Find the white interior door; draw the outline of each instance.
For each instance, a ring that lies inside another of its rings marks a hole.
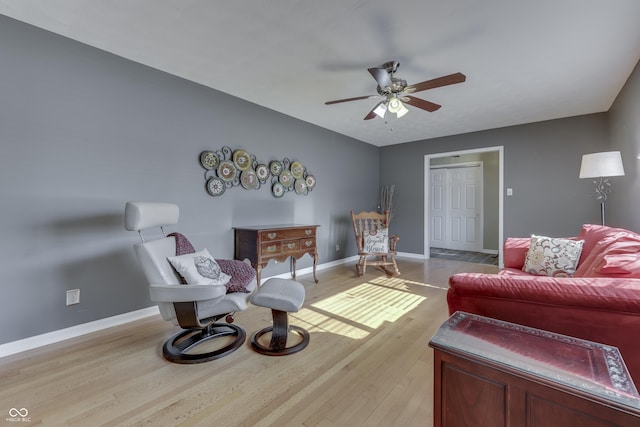
[[[482,169],[480,164],[473,165],[431,169],[431,205],[430,212],[431,226],[430,235],[431,247],[438,247],[448,249],[476,251],[482,250]]]

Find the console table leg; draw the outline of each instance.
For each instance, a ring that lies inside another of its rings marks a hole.
[[[313,264],[313,275],[315,283],[317,283],[319,282],[316,276],[316,268],[318,260],[318,254],[316,253],[314,253],[313,259],[314,257]]]
[[[256,275],[257,285],[259,288],[261,285],[261,277],[262,265],[259,264],[255,266],[254,267],[256,271]]]
[[[292,256],[291,258],[292,274],[292,278],[295,279],[296,279],[296,258]]]

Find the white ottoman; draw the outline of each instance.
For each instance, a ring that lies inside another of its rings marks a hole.
[[[252,304],[272,309],[273,325],[256,332],[251,339],[251,346],[256,352],[267,355],[276,356],[293,354],[305,348],[308,344],[310,339],[309,334],[306,330],[298,326],[288,325],[288,312],[298,312],[304,303],[305,291],[303,284],[293,280],[277,278],[271,278],[261,285],[251,299]],[[287,347],[287,343],[289,332],[295,333],[299,338],[296,344]],[[268,347],[259,342],[260,337],[271,331],[271,340]]]

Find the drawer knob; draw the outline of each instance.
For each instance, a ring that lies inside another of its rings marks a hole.
[[[277,233],[271,232],[273,233],[268,233],[267,237],[270,239],[274,239],[277,235]]]
[[[305,246],[309,247],[312,246],[313,242],[311,241],[305,241]]]
[[[275,245],[271,245],[273,246],[268,246],[267,249],[268,252],[275,252],[277,250],[277,246]]]
[[[288,249],[292,249],[295,248],[296,244],[295,246],[295,243],[288,243],[287,245]]]
[[[305,234],[307,235],[311,235],[312,234],[312,230],[308,229],[309,230],[305,230]]]

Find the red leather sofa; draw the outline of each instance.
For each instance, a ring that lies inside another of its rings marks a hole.
[[[572,277],[554,277],[533,275],[522,271],[531,238],[507,238],[504,245],[504,269],[496,274],[462,273],[450,277],[447,298],[449,313],[463,311],[614,346],[619,349],[636,386],[640,389],[640,235],[627,230],[585,223],[580,234],[569,239],[584,241],[576,271]]]

